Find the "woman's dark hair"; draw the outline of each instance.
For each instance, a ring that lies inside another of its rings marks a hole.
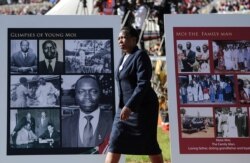
[[[123,31],[128,35],[132,37],[135,37],[136,38],[136,42],[138,42],[139,38],[139,35],[135,28],[134,28],[131,26],[125,26],[120,30]]]

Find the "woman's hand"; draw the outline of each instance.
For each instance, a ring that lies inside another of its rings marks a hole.
[[[125,106],[124,106],[120,114],[120,119],[123,120],[127,120],[129,117],[131,113],[131,109]]]

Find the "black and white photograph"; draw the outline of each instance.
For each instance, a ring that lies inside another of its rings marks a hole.
[[[112,76],[108,75],[86,75],[82,76],[78,75],[62,75],[62,88],[63,92],[62,101],[62,147],[85,148],[90,149],[85,153],[102,153],[104,149],[103,147],[107,145],[107,141],[109,137],[112,125],[114,112],[114,98],[113,81]]]
[[[242,104],[250,104],[250,75],[237,75],[238,85],[239,103],[240,102]]]
[[[110,73],[112,72],[111,59],[111,41],[109,40],[65,40],[65,69],[66,73]]]
[[[182,138],[212,138],[215,136],[214,131],[214,125],[213,112],[213,108],[209,107],[201,107],[197,108],[193,107],[181,107],[180,110],[181,117],[181,121],[182,127],[181,125],[182,134]]]
[[[179,78],[179,93],[180,103],[183,104],[234,104],[236,101],[236,93],[234,87],[235,82],[234,80],[234,76],[232,75],[180,75]]]
[[[249,73],[250,71],[250,41],[242,40],[217,40],[212,42],[213,48],[213,54],[214,68],[215,72],[238,72]]]
[[[58,75],[12,75],[10,79],[10,106],[13,108],[39,107],[59,107],[60,105],[60,76]]]
[[[63,53],[63,40],[39,40],[39,73],[42,74],[60,74],[64,73]]]
[[[215,108],[216,129],[216,137],[231,138],[249,137],[249,118],[248,111],[247,107],[224,107],[222,108]]]
[[[9,141],[10,148],[21,148],[25,149],[30,148],[60,148],[60,137],[61,133],[60,128],[60,109],[24,109],[26,110],[21,109],[10,110],[10,143]]]
[[[208,40],[177,40],[177,44],[176,55],[177,53],[176,59],[177,57],[178,72],[191,72],[206,73],[210,73],[210,62]]]
[[[36,74],[37,72],[37,40],[11,40],[10,47],[10,71],[13,74]]]

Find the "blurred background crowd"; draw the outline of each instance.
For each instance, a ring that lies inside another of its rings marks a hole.
[[[160,14],[164,13],[181,14],[188,14],[211,13],[226,13],[230,12],[245,13],[249,13],[250,9],[250,0],[168,0],[170,1],[164,0],[142,0],[143,4],[151,10],[150,14],[154,14],[157,12]],[[0,0],[0,14],[13,15],[35,15],[39,14],[43,15],[51,9],[55,5],[60,1],[66,1],[64,0]],[[97,8],[97,12],[94,14],[106,14],[107,9],[111,9],[108,14],[115,14],[122,15],[128,11],[132,11],[136,10],[137,6],[136,4],[136,0],[75,0],[81,2],[82,2],[84,7],[90,6],[94,8]]]
[[[43,15],[51,9],[59,0],[0,0],[0,14],[7,15]]]

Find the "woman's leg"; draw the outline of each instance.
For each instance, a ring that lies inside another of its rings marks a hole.
[[[163,158],[162,154],[157,154],[159,155],[149,155],[149,157],[151,161],[151,163],[163,163]]]
[[[118,163],[120,159],[121,154],[114,153],[108,152],[105,160],[105,163]]]

